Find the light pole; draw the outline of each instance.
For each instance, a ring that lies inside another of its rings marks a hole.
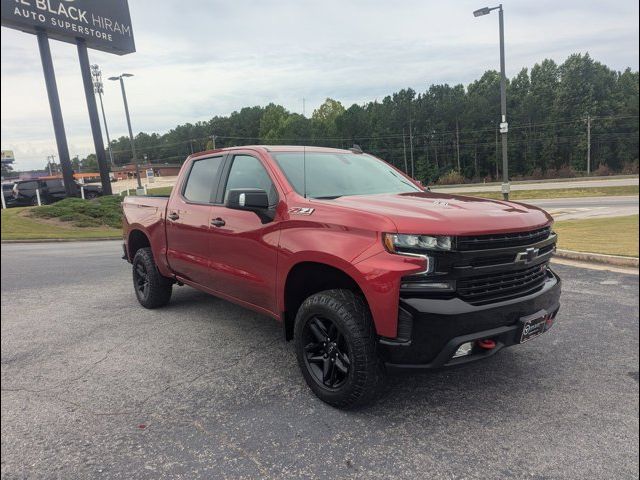
[[[93,79],[94,91],[99,96],[101,109],[106,136],[108,144],[108,149],[110,160],[112,167],[115,167],[115,163],[114,161],[108,128],[106,118],[103,102],[102,96],[104,92],[102,80],[101,71],[98,65],[94,64],[95,65],[91,65],[91,71]]]
[[[502,143],[503,177],[502,192],[505,200],[509,200],[510,187],[508,169],[508,153],[507,144],[508,124],[506,118],[506,85],[505,62],[504,35],[504,25],[502,4],[496,7],[484,7],[473,12],[475,17],[487,15],[494,10],[498,10],[499,16],[500,55],[500,68],[501,72],[500,81],[501,103],[501,117],[500,130]]]
[[[140,172],[135,147],[134,138],[131,125],[130,117],[124,83],[123,78],[133,76],[132,74],[126,73],[122,73],[120,76],[109,77],[109,80],[115,81],[119,80],[123,99],[126,117],[130,139],[132,151],[134,165],[135,165],[137,181],[138,190],[137,194],[142,194],[143,190],[141,182]]]

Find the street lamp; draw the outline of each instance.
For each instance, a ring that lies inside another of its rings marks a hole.
[[[508,171],[508,155],[507,144],[508,124],[506,118],[506,84],[505,63],[504,40],[504,30],[503,11],[502,4],[496,7],[484,7],[473,12],[474,16],[477,17],[487,15],[494,10],[499,10],[499,25],[500,47],[500,67],[501,73],[500,80],[501,102],[501,117],[500,130],[502,142],[503,176],[502,192],[505,200],[509,200],[510,187]]]
[[[136,173],[138,190],[137,194],[142,194],[143,191],[142,188],[140,172],[135,148],[134,138],[131,125],[130,117],[124,84],[123,77],[131,77],[134,75],[127,73],[123,73],[118,76],[109,77],[109,80],[114,81],[118,81],[119,79],[123,99],[126,117],[130,139],[134,164],[136,169]]]
[[[98,65],[96,64],[90,66],[93,79],[94,93],[97,93],[99,96],[104,126],[108,144],[108,148],[110,159],[111,165],[115,168],[115,163],[114,161],[110,139],[103,102],[102,96],[104,92],[102,80],[101,71]]]

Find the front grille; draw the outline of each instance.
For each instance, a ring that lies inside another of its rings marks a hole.
[[[498,234],[473,236],[462,236],[457,238],[457,250],[461,251],[484,250],[522,246],[533,244],[548,238],[551,232],[550,226],[530,231]]]
[[[543,264],[521,270],[490,274],[462,279],[458,281],[458,293],[461,298],[469,303],[477,305],[500,301],[525,295],[536,291],[542,287],[545,281],[547,273],[547,263]]]

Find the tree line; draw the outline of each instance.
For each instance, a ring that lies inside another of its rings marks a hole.
[[[289,111],[280,105],[246,107],[227,116],[216,116],[207,121],[179,125],[164,134],[142,132],[134,137],[139,158],[155,163],[180,163],[191,153],[208,149],[249,144],[300,144],[347,148],[357,144],[365,151],[378,156],[424,181],[500,178],[501,165],[500,140],[498,131],[500,116],[500,77],[498,71],[490,70],[468,85],[431,85],[424,93],[407,88],[375,101],[345,107],[337,100],[329,98],[308,117]],[[616,172],[637,173],[639,141],[639,71],[616,71],[591,58],[588,54],[572,54],[560,65],[549,59],[523,69],[507,82],[507,106],[510,173],[515,177],[541,178],[572,175],[586,171],[589,146],[592,170],[602,173]],[[120,137],[111,143],[116,165],[130,163],[132,159],[129,137]]]

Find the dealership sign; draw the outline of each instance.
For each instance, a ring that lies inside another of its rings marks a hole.
[[[10,150],[1,150],[1,159],[2,163],[11,163],[15,161],[14,151]]]
[[[135,52],[135,45],[127,0],[1,0],[2,25],[30,33],[45,31],[49,38],[76,44],[77,39],[83,39],[90,48],[120,55]]]

